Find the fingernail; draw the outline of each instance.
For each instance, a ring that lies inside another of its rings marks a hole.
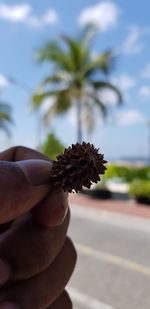
[[[0,309],[20,309],[20,307],[16,304],[8,302],[4,301],[6,302],[1,303],[0,305]]]
[[[1,259],[0,260],[0,285],[4,284],[5,283],[9,280],[11,275],[11,271],[10,267],[6,262]]]
[[[61,189],[61,192],[59,196],[61,198],[62,202],[62,208],[61,206],[62,211],[62,215],[59,219],[58,221],[58,225],[62,224],[62,223],[64,220],[68,212],[68,206],[69,208],[68,201],[68,194],[67,192],[63,192]]]
[[[51,223],[51,226],[56,226],[62,224],[62,223],[64,220],[68,211],[68,193],[64,192],[58,188],[57,188],[52,192],[51,197],[51,207],[50,211],[51,217],[49,215],[49,219]],[[48,214],[47,215],[48,217]]]
[[[21,168],[28,182],[32,185],[42,185],[48,183],[50,179],[50,176],[51,162],[46,161],[42,160],[32,160],[19,161],[15,163]]]

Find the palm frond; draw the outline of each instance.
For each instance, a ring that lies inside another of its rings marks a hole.
[[[62,48],[61,48],[56,40],[52,40],[48,42],[43,48],[39,49],[36,55],[36,60],[39,62],[50,61],[57,62],[60,58],[61,53],[62,55]]]
[[[65,113],[71,106],[72,103],[73,89],[63,89],[65,90],[60,90],[55,99],[55,101],[53,105],[51,106],[50,107],[44,116],[44,120],[47,124],[51,118],[54,114],[58,114],[57,115]]]
[[[10,115],[10,114],[0,111],[0,118],[9,122],[13,123],[12,119]]]
[[[96,105],[98,107],[104,118],[106,118],[107,114],[107,108],[105,104],[95,95],[93,94],[89,94],[88,92],[87,97],[89,97],[91,99],[95,106]]]
[[[119,105],[120,104],[123,102],[123,98],[121,93],[119,89],[115,86],[112,84],[108,82],[102,81],[91,81],[91,85],[97,90],[106,89],[108,89],[112,91],[116,94]]]
[[[4,130],[9,137],[10,137],[11,133],[11,131],[9,125],[14,123],[13,122],[11,115],[12,109],[10,105],[2,101],[0,101],[0,129]]]
[[[1,118],[0,119],[0,129],[4,131],[5,131],[9,138],[11,135],[11,131],[9,127],[8,123],[5,119]]]
[[[55,109],[56,113],[62,113],[68,109],[69,105],[71,102],[71,100],[77,96],[76,91],[74,88],[69,88],[65,89],[53,91],[50,91],[38,94],[33,95],[32,100],[33,105],[36,109],[37,108],[42,104],[43,100],[51,96],[55,96],[56,97],[55,104]]]
[[[61,71],[53,75],[49,76],[42,81],[37,87],[37,88],[36,92],[38,93],[42,93],[45,89],[48,86],[54,85],[53,86],[60,84],[60,88],[62,84],[67,83],[67,84],[72,81],[72,77],[71,74],[70,74],[66,72]]]
[[[9,104],[2,101],[0,101],[0,111],[10,114],[11,114],[12,110],[12,108]]]
[[[63,51],[63,48],[56,42],[58,41],[50,41],[45,47],[39,50],[37,54],[36,59],[39,62],[43,62],[45,61],[53,63],[63,69],[67,71],[73,71],[74,69],[74,64],[72,61],[70,54]]]
[[[51,106],[50,106],[46,113],[44,115],[44,120],[45,124],[48,124],[51,119],[55,114],[55,103]]]
[[[41,84],[39,85],[43,86],[51,83],[58,83],[64,80],[64,79],[61,75],[57,74],[53,74],[55,75],[49,76],[43,80]]]
[[[90,61],[85,67],[83,72],[83,76],[87,76],[87,77],[92,73],[93,73],[97,70],[99,70],[103,72],[104,73],[108,73],[111,65],[111,61],[113,56],[113,52],[110,50],[102,54],[101,54],[95,58],[96,59]]]
[[[73,64],[74,62],[75,70],[76,72],[81,69],[81,68],[85,63],[87,58],[88,50],[87,48],[86,48],[77,41],[76,41],[72,39],[67,36],[62,36],[63,40],[67,43],[67,45],[69,48],[69,52],[71,56],[72,60]]]
[[[46,85],[52,83],[57,83],[70,81],[70,74],[67,74],[67,72],[62,72],[64,71],[60,72],[59,72],[51,76],[49,76],[42,81],[41,85]]]
[[[32,106],[36,108],[40,107],[41,103],[42,105],[43,100],[47,98],[48,97],[56,95],[60,92],[58,91],[47,91],[49,92],[40,93],[36,93],[33,95],[31,101],[32,99]]]
[[[72,100],[75,96],[75,93],[74,88],[69,88],[67,89],[61,90],[59,93],[59,94],[56,99],[55,110],[57,114],[62,114],[66,112],[71,106],[72,102]]]
[[[96,25],[95,25],[91,23],[90,23],[86,25],[83,29],[79,38],[79,44],[88,48],[89,48],[89,47],[91,44],[97,29]]]

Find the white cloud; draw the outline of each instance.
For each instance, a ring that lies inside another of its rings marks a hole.
[[[141,71],[140,76],[144,78],[150,78],[150,62],[148,62],[143,70]]]
[[[78,19],[78,23],[82,26],[84,26],[90,23],[94,24],[95,25],[102,31],[106,31],[117,25],[120,10],[116,4],[115,4],[111,1],[103,1],[95,5],[85,8],[81,13]]]
[[[150,86],[142,86],[141,88],[140,86],[139,93],[142,97],[143,96],[150,98]]]
[[[9,83],[8,79],[4,76],[0,74],[0,88],[6,87],[10,84]]]
[[[38,28],[44,25],[42,24],[40,19],[38,17],[34,16],[32,16],[28,17],[28,18],[25,22],[26,24],[34,28]]]
[[[124,99],[128,100],[129,98],[128,90],[136,86],[136,80],[133,78],[126,74],[121,74],[120,76],[111,78],[111,83],[117,87],[122,92],[123,96]],[[99,96],[102,102],[107,105],[116,105],[118,101],[117,100],[117,96],[115,92],[114,91],[107,88],[99,91]]]
[[[141,44],[139,40],[141,37],[141,32],[139,28],[137,27],[133,27],[132,29],[131,27],[129,34],[125,40],[122,45],[122,52],[128,54],[136,54],[141,52],[143,48],[143,44],[142,43]]]
[[[113,78],[112,79],[112,83],[113,83],[123,91],[125,91],[132,88],[136,86],[136,80],[128,75],[129,74],[121,74],[120,76]]]
[[[9,6],[5,4],[1,3],[0,6],[0,18],[3,19],[13,21],[15,22],[20,21],[25,21],[27,19],[31,12],[31,8],[30,5],[26,4],[16,5]]]
[[[3,20],[11,22],[15,22],[18,23],[18,22],[27,24],[34,27],[41,27],[45,25],[54,24],[56,24],[58,21],[58,16],[57,12],[53,9],[48,9],[43,15],[39,17],[32,14],[32,7],[28,4],[9,5],[3,4],[5,3],[0,3],[0,19]]]
[[[53,9],[49,9],[42,17],[42,22],[46,24],[54,24],[58,22],[58,16],[57,12]]]
[[[144,46],[144,44],[139,40],[144,36],[150,34],[150,29],[149,27],[141,28],[139,26],[135,25],[131,27],[130,27],[128,36],[127,37],[123,43],[122,45],[121,52],[127,54],[137,54],[141,52],[143,50]]]
[[[123,98],[126,102],[127,101],[130,99],[129,91],[136,86],[136,80],[132,77],[127,74],[122,74],[116,77],[113,77],[111,80],[112,84],[113,84],[118,88],[119,88],[123,96]]]
[[[102,102],[106,105],[116,105],[117,103],[117,96],[114,92],[114,91],[108,89],[104,89],[99,92],[99,97]]]
[[[44,100],[43,101],[43,102],[40,109],[43,114],[46,114],[48,111],[53,105],[55,101],[55,96],[50,96],[52,97],[47,98]]]
[[[117,115],[117,123],[120,125],[125,126],[137,124],[145,122],[146,119],[145,118],[143,114],[139,111],[135,109],[130,109],[132,110],[127,110],[119,112]]]

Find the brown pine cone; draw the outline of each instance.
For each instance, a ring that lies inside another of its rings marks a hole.
[[[76,143],[78,144],[73,145],[65,150],[63,154],[57,156],[57,161],[53,161],[51,171],[51,180],[54,185],[59,185],[66,191],[70,192],[75,191],[77,192],[82,191],[83,187],[91,188],[92,183],[97,183],[100,179],[99,174],[104,174],[106,167],[103,165],[108,162],[103,159],[103,155],[98,153],[99,149],[96,149],[93,144],[83,142],[82,144]]]

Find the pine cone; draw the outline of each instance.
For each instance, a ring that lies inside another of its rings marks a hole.
[[[82,144],[76,143],[78,144],[73,145],[67,149],[65,149],[64,153],[58,156],[57,157],[57,161],[53,161],[51,171],[51,180],[54,185],[60,185],[65,191],[72,192],[73,190],[77,192],[82,191],[83,187],[90,188],[93,182],[96,183],[100,180],[99,174],[104,174],[106,167],[103,165],[108,162],[103,159],[103,155],[98,153],[99,149],[96,149],[93,144],[83,142]]]

